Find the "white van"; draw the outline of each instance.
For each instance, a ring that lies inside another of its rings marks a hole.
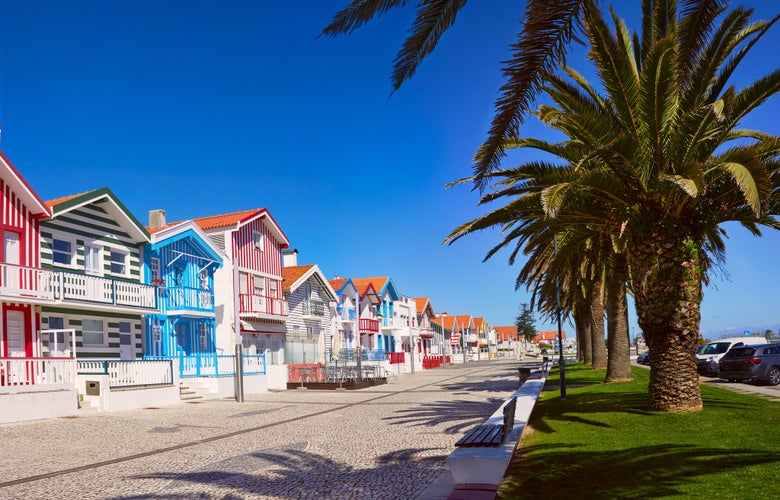
[[[707,343],[704,347],[697,355],[698,360],[697,369],[700,374],[718,374],[718,362],[730,348],[745,345],[749,345],[768,344],[766,338],[757,336],[751,336],[749,337],[734,337],[721,339]]]

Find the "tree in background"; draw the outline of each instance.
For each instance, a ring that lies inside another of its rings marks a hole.
[[[518,334],[524,338],[528,342],[532,342],[537,333],[534,321],[534,316],[530,307],[526,302],[520,305],[520,314],[516,317],[515,322],[518,330]]]

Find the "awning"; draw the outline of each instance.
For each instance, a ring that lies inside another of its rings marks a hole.
[[[261,334],[287,334],[286,326],[283,324],[259,322],[242,320],[240,322],[242,333]]]

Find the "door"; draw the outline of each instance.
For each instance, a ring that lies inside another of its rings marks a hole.
[[[15,266],[4,266],[3,271],[3,281],[2,286],[8,289],[19,290],[21,282],[20,277],[20,271],[17,267],[20,263],[20,258],[21,254],[20,247],[20,234],[12,231],[4,231],[4,262]]]
[[[6,335],[6,356],[11,357],[32,357],[32,342],[29,333],[25,332],[24,311],[12,310],[6,310],[4,320]]]
[[[187,323],[181,322],[175,325],[175,333],[177,345],[177,351],[182,351],[188,355],[192,353],[192,346],[189,337],[189,329]]]
[[[131,329],[131,322],[119,322],[120,360],[134,360],[136,356],[136,352]]]

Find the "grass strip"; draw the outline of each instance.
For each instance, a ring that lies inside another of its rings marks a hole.
[[[566,366],[567,401],[560,400],[558,370],[554,368],[536,406],[498,494],[498,498],[659,498],[672,497],[733,499],[756,498],[777,498],[780,473],[780,402],[757,395],[737,393],[724,388],[701,386],[705,410],[693,413],[664,413],[647,411],[648,369],[633,367],[634,381],[604,384],[605,370],[593,370],[581,364]]]

